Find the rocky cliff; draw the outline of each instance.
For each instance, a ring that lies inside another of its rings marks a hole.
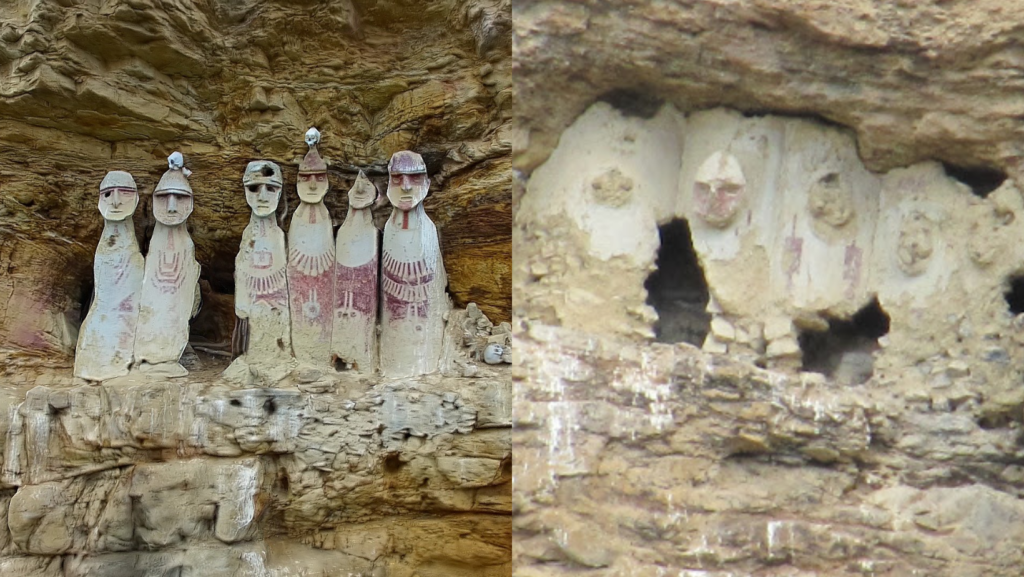
[[[413,149],[425,156],[433,185],[425,206],[441,232],[450,289],[457,304],[476,302],[495,321],[507,320],[510,303],[510,160],[511,144],[510,7],[508,2],[440,2],[423,8],[414,3],[211,1],[78,2],[29,0],[1,6],[0,163],[2,167],[0,260],[3,264],[0,345],[5,351],[54,358],[73,350],[74,327],[91,286],[91,256],[103,224],[95,209],[99,182],[108,169],[131,171],[142,193],[151,193],[171,151],[182,150],[196,195],[191,231],[203,271],[206,316],[197,324],[208,340],[224,340],[224,299],[231,296],[233,261],[248,215],[240,178],[249,159],[271,159],[284,167],[290,206],[295,207],[294,176],[305,150],[302,134],[313,125],[324,134],[320,149],[329,163],[332,189],[325,200],[337,225],[345,217],[345,193],[362,167],[382,190],[387,161],[396,150]],[[138,235],[145,249],[149,210],[145,201],[137,212]]]
[[[383,193],[391,153],[407,148],[423,154],[433,184],[424,206],[440,231],[451,296],[458,307],[474,302],[497,323],[511,318],[511,7],[508,1],[381,2],[345,1],[18,0],[0,5],[0,318],[3,465],[0,486],[0,574],[21,576],[280,575],[507,575],[510,571],[510,382],[507,369],[467,371],[395,382],[308,370],[277,389],[239,388],[220,378],[231,335],[234,258],[249,214],[240,180],[247,161],[266,158],[282,165],[289,207],[298,205],[294,185],[308,127],[319,127],[331,185],[326,201],[336,227],[346,215],[346,192],[362,168]],[[179,381],[131,376],[92,387],[71,381],[75,335],[92,290],[92,257],[103,223],[96,209],[99,182],[108,170],[130,170],[143,194],[134,222],[144,252],[153,227],[149,197],[173,150],[184,153],[196,202],[189,224],[201,267],[202,311],[191,327],[197,352],[183,360],[192,373]],[[375,216],[384,220],[391,209],[382,205]]]
[[[514,244],[517,351],[514,450],[514,563],[523,576],[594,575],[664,576],[1015,575],[1020,574],[1021,461],[1024,284],[1021,280],[1024,235],[1017,89],[1023,68],[1017,57],[1017,8],[998,3],[700,1],[692,2],[521,2],[514,7],[517,118]]]

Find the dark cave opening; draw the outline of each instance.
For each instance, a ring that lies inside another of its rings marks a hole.
[[[650,275],[644,284],[648,292],[647,303],[657,311],[659,318],[654,328],[656,341],[666,343],[688,342],[700,348],[710,328],[710,316],[705,310],[709,300],[708,286],[694,248],[688,222],[684,219],[676,219],[659,228],[661,242],[656,261],[657,270]]]
[[[966,167],[943,163],[946,174],[971,188],[973,195],[983,198],[1000,187],[1007,177],[1006,173],[998,169],[978,166]]]
[[[802,331],[799,337],[803,358],[802,370],[821,373],[843,384],[862,384],[871,378],[874,368],[874,358],[873,353],[879,349],[878,339],[889,332],[890,318],[881,307],[876,297],[848,319],[838,318],[828,318],[828,329],[823,331],[809,330]]]

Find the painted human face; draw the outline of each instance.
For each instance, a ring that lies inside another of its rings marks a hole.
[[[390,175],[387,195],[393,206],[402,211],[410,211],[423,201],[429,188],[430,180],[424,172],[417,174],[394,174]]]
[[[256,216],[262,217],[266,217],[274,214],[278,207],[281,191],[281,186],[276,184],[260,182],[261,183],[252,182],[245,185],[247,202]]]
[[[193,196],[184,193],[173,191],[156,191],[153,196],[153,212],[156,219],[161,223],[168,226],[174,226],[179,225],[185,221],[191,213],[193,209]]]
[[[693,189],[694,211],[706,222],[714,227],[723,228],[731,222],[739,211],[745,193],[746,181],[739,163],[733,156],[720,151],[712,154],[698,169]]]
[[[135,189],[128,187],[112,187],[100,191],[98,207],[104,219],[111,221],[122,221],[129,217],[134,213],[139,201],[138,195]]]
[[[348,194],[349,204],[352,209],[363,209],[368,207],[377,199],[377,191],[375,186],[367,180],[362,182],[357,181],[356,185],[352,187]]]
[[[311,203],[318,203],[323,199],[329,188],[327,173],[302,174],[298,174],[297,187],[298,197],[304,202]]]

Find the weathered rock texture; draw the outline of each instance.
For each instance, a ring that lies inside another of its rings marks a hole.
[[[17,0],[0,4],[0,344],[3,464],[0,494],[0,574],[21,576],[246,575],[498,576],[510,574],[510,387],[507,367],[479,372],[476,379],[448,377],[384,383],[348,375],[301,374],[282,390],[239,389],[218,378],[223,357],[185,355],[190,377],[172,382],[133,376],[96,387],[75,387],[70,375],[77,328],[91,291],[93,254],[103,223],[95,217],[99,182],[109,169],[132,171],[142,197],[134,224],[144,253],[152,235],[151,194],[173,150],[181,150],[193,175],[195,210],[188,221],[201,271],[203,310],[192,325],[191,341],[199,351],[225,352],[233,328],[234,260],[249,213],[239,181],[249,160],[268,159],[282,165],[289,213],[296,207],[296,169],[306,149],[301,137],[311,125],[324,133],[320,150],[330,163],[331,190],[325,201],[337,228],[347,212],[346,192],[362,167],[383,191],[387,160],[396,150],[413,149],[425,157],[434,184],[425,208],[438,226],[454,302],[475,302],[496,322],[510,320],[511,7],[508,1],[445,0],[431,3],[342,1]],[[391,207],[376,208],[381,226]]]
[[[558,328],[535,327],[517,341],[520,358],[515,396],[514,557],[517,575],[542,576],[567,575],[694,576],[1017,575],[1023,559],[1017,542],[1023,537],[1019,427],[979,425],[977,403],[982,386],[954,397],[948,388],[921,387],[916,391],[883,386],[844,388],[816,379],[785,376],[698,351],[688,345],[645,345]]]
[[[515,161],[514,281],[517,324],[514,563],[521,575],[801,575],[1018,575],[1022,558],[1017,546],[1022,510],[1021,446],[1024,301],[1020,132],[1013,90],[1021,69],[1014,57],[1012,20],[980,18],[968,4],[932,3],[697,2],[680,3],[517,2],[515,39],[518,133]],[[678,286],[652,288],[651,275],[667,252],[693,254],[695,261],[667,276]],[[652,342],[682,334],[704,349]]]
[[[508,1],[407,3],[242,0],[233,2],[18,0],[0,6],[0,181],[0,264],[7,273],[0,277],[0,348],[7,352],[50,357],[71,352],[81,299],[88,295],[92,253],[102,225],[94,217],[98,182],[109,169],[131,171],[143,195],[140,217],[150,214],[148,198],[172,150],[182,150],[195,177],[196,207],[189,224],[203,271],[205,302],[212,303],[232,294],[232,260],[249,215],[238,182],[248,160],[272,159],[283,166],[289,207],[298,205],[293,183],[305,148],[301,137],[311,125],[323,132],[322,153],[330,162],[332,190],[325,199],[337,226],[347,213],[345,194],[361,166],[382,188],[388,157],[397,150],[414,149],[426,157],[434,185],[425,206],[439,227],[455,303],[477,302],[496,321],[509,319],[510,295],[511,8]],[[209,306],[203,312],[221,316],[206,328],[210,340],[224,340],[231,327],[228,306]],[[138,217],[139,237],[144,249],[152,223]]]
[[[253,575],[496,576],[509,574],[511,453],[509,431],[511,423],[510,384],[508,377],[469,379],[445,378],[375,385],[366,380],[316,381],[298,389],[237,389],[214,377],[208,369],[171,382],[146,382],[129,375],[97,386],[69,387],[69,377],[47,375],[50,383],[21,394],[9,387],[0,411],[4,444],[0,499],[6,522],[0,530],[0,566],[4,575],[57,576]]]

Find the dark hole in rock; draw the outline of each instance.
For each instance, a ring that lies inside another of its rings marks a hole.
[[[977,420],[979,426],[985,430],[993,430],[1009,428],[1015,422],[1021,420],[1006,412],[995,412],[981,415]]]
[[[599,101],[608,103],[625,116],[646,119],[653,118],[658,112],[665,101],[649,93],[631,89],[623,89],[619,88],[605,93],[598,98]]]
[[[273,399],[268,399],[264,404],[263,408],[268,415],[272,415],[276,413],[276,405]]]
[[[657,341],[667,343],[687,342],[701,347],[710,326],[710,315],[705,311],[709,298],[708,285],[694,249],[688,222],[684,219],[676,219],[659,228],[661,243],[656,262],[657,270],[649,276],[645,284],[648,294],[647,303],[654,307],[659,317],[654,329]]]
[[[273,175],[273,169],[268,165],[264,165],[261,171],[262,175],[265,177],[269,177]]]
[[[395,453],[390,453],[384,458],[383,465],[384,471],[388,473],[394,473],[401,469],[404,464],[401,460],[399,454]]]
[[[278,474],[275,485],[278,493],[282,495],[288,495],[289,491],[290,483],[287,473],[284,469],[281,469]]]
[[[200,347],[207,352],[216,351],[230,353],[230,344],[235,321],[233,286],[231,292],[224,292],[216,289],[213,283],[201,277],[200,286],[201,307],[196,316],[190,323],[190,341],[194,347]],[[208,269],[204,265],[203,272]]]
[[[437,151],[425,150],[420,153],[429,174],[432,175],[442,171],[444,161],[447,157],[449,150],[445,149],[437,150]],[[386,184],[385,187],[380,189],[382,192],[386,190]]]
[[[828,318],[829,329],[822,331],[805,330],[800,333],[799,340],[803,357],[803,371],[821,373],[843,384],[863,384],[873,375],[873,353],[879,349],[878,339],[889,332],[890,320],[876,298],[848,319],[836,318]]]
[[[1014,316],[1024,313],[1024,276],[1013,277],[1009,281],[1009,288],[1004,294],[1009,310]]]
[[[93,299],[94,293],[94,282],[92,276],[91,268],[79,284],[77,302],[77,310],[73,308],[72,310],[68,311],[67,317],[69,322],[76,327],[80,327],[87,315]]]
[[[230,401],[230,405],[236,407],[241,406],[241,402],[237,399],[233,399]]]
[[[846,131],[850,128],[842,123],[825,116],[810,111],[804,110],[795,116],[804,120],[809,120],[820,124],[826,127],[830,127],[835,128],[841,131]],[[778,116],[778,110],[759,108],[747,108],[740,111],[744,118],[762,118],[770,116]]]
[[[251,184],[247,186],[249,192],[257,192],[258,188],[258,185]]]
[[[351,369],[353,367],[350,363],[339,357],[335,356],[333,361],[334,369],[338,372],[346,371]]]
[[[943,163],[946,174],[951,177],[970,187],[974,195],[984,198],[990,193],[1000,187],[1007,177],[1004,171],[989,167],[964,167]]]

